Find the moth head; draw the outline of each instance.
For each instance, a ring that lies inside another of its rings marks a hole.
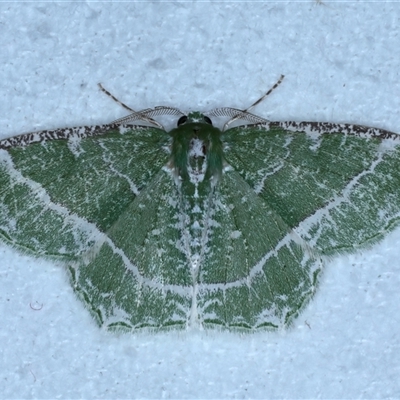
[[[191,112],[187,115],[180,117],[177,123],[177,127],[184,125],[184,124],[195,123],[204,123],[212,126],[212,122],[210,118],[207,116],[199,112],[195,111],[196,112]]]

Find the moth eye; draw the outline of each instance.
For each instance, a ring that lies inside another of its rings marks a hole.
[[[177,126],[179,126],[183,124],[187,121],[187,116],[184,116],[180,117],[177,123]]]
[[[212,125],[212,121],[209,117],[205,116],[204,117],[204,121],[209,124]]]

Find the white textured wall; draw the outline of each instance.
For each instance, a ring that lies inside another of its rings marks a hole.
[[[247,107],[272,85],[282,73],[286,75],[284,83],[254,112],[272,120],[306,120],[359,123],[400,132],[400,3],[372,2],[310,2],[224,2],[172,3],[168,2],[84,3],[78,2],[40,3],[0,2],[0,138],[35,130],[76,125],[106,123],[124,115],[125,111],[98,90],[97,83],[101,82],[124,102],[137,109],[169,104],[185,110],[204,110],[222,106]],[[0,245],[0,398],[379,398],[400,396],[400,314],[400,228],[381,244],[360,254],[334,259],[328,264],[317,295],[289,331],[244,335],[210,332],[115,336],[99,330],[73,293],[61,268],[53,263],[32,259]]]

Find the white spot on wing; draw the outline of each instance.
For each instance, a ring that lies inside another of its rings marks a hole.
[[[230,235],[231,239],[237,239],[243,234],[240,231],[236,230],[237,231],[233,231]]]

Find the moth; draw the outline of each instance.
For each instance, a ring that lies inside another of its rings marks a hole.
[[[400,213],[400,143],[398,134],[381,129],[349,124],[318,122],[271,122],[249,111],[281,83],[283,76],[264,96],[247,109],[219,108],[204,113],[193,112],[186,114],[173,107],[158,107],[136,111],[121,103],[131,114],[108,125],[86,126],[29,133],[0,141],[0,240],[20,250],[37,256],[56,259],[64,264],[74,290],[99,325],[108,329],[125,331],[212,328],[251,332],[263,329],[275,329],[288,326],[314,295],[326,256],[355,251],[373,244],[398,225]],[[169,115],[177,118],[177,126],[168,133],[157,120],[160,115]],[[221,129],[212,124],[216,117],[230,118]]]

